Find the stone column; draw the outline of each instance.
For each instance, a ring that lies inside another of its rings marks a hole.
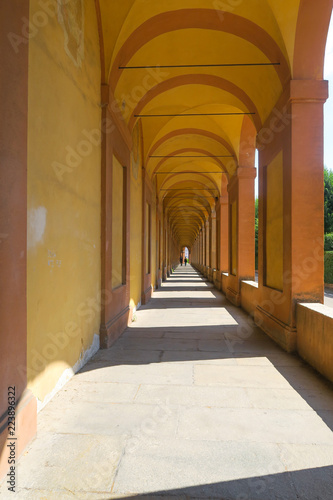
[[[296,302],[323,302],[324,285],[323,280],[323,208],[324,203],[323,188],[323,107],[328,95],[328,83],[321,80],[292,80],[258,135],[259,165],[259,284],[261,300],[255,311],[255,320],[262,329],[288,351],[295,351],[297,343],[296,320]]]
[[[205,224],[203,224],[202,229],[201,241],[202,253],[202,267],[205,267],[206,263],[206,245],[205,243],[206,239],[206,235]]]
[[[212,269],[216,269],[217,265],[217,259],[216,252],[217,248],[216,233],[216,212],[212,210],[211,219],[211,267]]]
[[[255,210],[254,187],[254,180],[256,176],[256,169],[247,167],[239,167],[237,171],[238,185],[238,274],[238,279],[254,280],[255,276]]]
[[[229,248],[229,269],[228,286],[226,295],[230,301],[239,306],[241,301],[240,292],[240,280],[254,280],[255,272],[255,226],[254,181],[256,174],[256,169],[248,167],[239,167],[228,185],[230,208],[232,216],[230,232],[231,236],[231,240]]]
[[[229,206],[228,193],[227,195],[220,197],[220,208],[219,206],[220,212],[220,270],[223,272],[229,272]]]
[[[209,268],[210,266],[210,233],[209,220],[206,220],[205,225],[205,264],[206,268]]]
[[[37,414],[36,399],[27,388],[27,227],[28,222],[34,231],[34,221],[27,221],[27,158],[28,116],[28,70],[29,40],[21,36],[24,19],[29,19],[29,0],[12,0],[0,2],[0,42],[2,49],[0,53],[1,74],[0,87],[0,109],[1,113],[0,136],[1,165],[0,200],[0,268],[1,279],[0,324],[1,329],[0,340],[0,479],[5,475],[8,469],[9,448],[5,447],[8,429],[7,418],[9,387],[14,387],[16,406],[16,459],[36,432]]]

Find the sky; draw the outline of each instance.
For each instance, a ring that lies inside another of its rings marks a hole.
[[[329,169],[333,170],[333,22],[331,21],[330,29],[329,30],[326,48],[324,76],[325,79],[329,80],[329,92],[330,96],[325,104],[324,109],[324,163]]]

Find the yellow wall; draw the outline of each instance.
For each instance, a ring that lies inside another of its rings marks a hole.
[[[27,297],[28,315],[28,382],[33,393],[42,401],[51,393],[66,369],[74,366],[91,346],[99,331],[100,319],[99,295],[100,289],[100,174],[101,157],[99,135],[101,115],[100,106],[100,61],[98,33],[94,2],[83,0],[81,8],[79,2],[65,4],[60,12],[43,12],[38,0],[31,0],[30,20],[39,20],[39,24],[30,40],[29,65],[29,122],[28,145],[28,255]],[[84,44],[80,44],[78,35],[84,30]]]
[[[142,272],[141,268],[142,264],[142,181],[141,156],[140,153],[136,159],[131,155],[130,191],[130,275],[130,296],[131,300],[130,304],[131,308],[136,307],[141,300],[141,278]]]
[[[237,201],[234,201],[231,205],[231,233],[232,231],[231,240],[231,273],[234,275],[238,274],[237,273]]]
[[[124,206],[123,208],[124,200],[124,174],[123,167],[114,155],[113,157],[112,178],[112,288],[116,288],[124,283],[123,269],[124,239]]]
[[[281,151],[267,167],[267,196],[266,219],[266,285],[279,290],[283,290],[283,155]]]

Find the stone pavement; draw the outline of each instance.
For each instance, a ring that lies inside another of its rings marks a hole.
[[[331,500],[333,496],[333,394],[331,386],[296,357],[285,353],[258,329],[244,312],[232,305],[190,266],[178,268],[148,304],[136,312],[136,319],[111,349],[101,351],[67,384],[39,414],[38,435],[18,464],[18,490],[16,494],[8,493],[4,483],[0,489],[0,498],[38,499],[54,499],[173,498],[241,500],[274,499]]]

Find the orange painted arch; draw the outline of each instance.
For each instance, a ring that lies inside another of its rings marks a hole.
[[[196,148],[184,148],[182,149],[176,150],[169,154],[170,157],[171,157],[182,154],[183,153],[190,153],[188,152],[196,153],[200,153],[204,155],[206,155],[210,154],[210,151],[204,149]],[[226,173],[224,174],[228,175],[227,171],[222,161],[218,158],[213,158],[211,159],[212,163],[216,162],[221,168],[221,173]],[[154,168],[153,174],[159,171],[160,168],[169,158],[164,158],[159,161],[158,165]]]
[[[193,175],[197,175],[205,178],[209,180],[210,183],[214,185],[218,192],[220,192],[220,190],[218,186],[215,181],[211,178],[210,178],[208,174],[201,173],[197,173],[195,174],[190,174]],[[164,180],[161,185],[159,189],[161,190],[165,184],[177,175],[180,175],[175,173],[176,174],[169,174],[169,177]],[[185,170],[180,173],[183,175],[187,173],[189,173]],[[194,181],[193,176],[190,180],[193,182]],[[183,182],[189,182],[187,181],[180,181]],[[195,181],[199,183],[201,181]],[[179,183],[175,183],[174,185],[178,184]]]
[[[133,128],[137,119],[135,115],[140,114],[144,107],[156,97],[161,94],[171,89],[181,86],[195,84],[211,86],[224,90],[233,95],[241,101],[249,112],[254,112],[256,115],[252,115],[257,131],[261,130],[262,122],[256,106],[247,94],[239,87],[233,83],[223,78],[214,75],[202,74],[189,74],[187,75],[180,75],[169,79],[158,84],[148,91],[146,95],[139,101],[130,118],[129,125],[130,131]]]
[[[219,31],[235,35],[251,43],[255,46],[267,57],[270,62],[279,62],[280,66],[274,66],[273,68],[281,82],[282,86],[290,79],[290,68],[279,46],[271,36],[263,29],[253,22],[245,18],[230,12],[223,12],[224,18],[222,23],[218,11],[214,9],[199,9],[183,9],[161,13],[147,20],[134,30],[122,46],[116,56],[113,63],[110,76],[110,84],[113,90],[115,90],[123,70],[119,69],[120,66],[126,66],[131,59],[138,50],[156,37],[162,34],[183,29],[188,29],[195,28]]]
[[[210,138],[221,144],[222,146],[226,148],[229,153],[236,159],[236,155],[235,152],[230,144],[222,138],[216,134],[212,132],[203,129],[193,128],[185,128],[183,129],[178,129],[170,132],[160,139],[153,145],[148,153],[147,158],[155,152],[159,147],[170,139],[177,136],[186,135],[198,135]]]

